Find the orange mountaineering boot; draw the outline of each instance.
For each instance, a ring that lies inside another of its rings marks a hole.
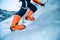
[[[12,30],[10,31],[21,30],[25,29],[25,25],[17,25],[14,27],[9,28]]]
[[[45,6],[45,2],[44,4],[39,0],[33,0],[34,2],[42,6]]]
[[[34,19],[36,18],[32,17],[33,11],[31,10],[29,10],[25,18],[27,20],[32,20],[30,21],[36,20]]]
[[[22,18],[18,15],[14,15],[13,20],[10,27],[11,31],[17,30],[21,30],[25,28],[25,25],[18,25],[18,23],[21,19]]]
[[[41,5],[42,3],[41,4],[40,0],[33,0],[34,2]]]

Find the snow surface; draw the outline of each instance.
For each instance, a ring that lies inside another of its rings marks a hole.
[[[17,31],[19,30],[11,32],[9,28],[10,28],[10,24],[12,20],[13,15],[12,17],[7,19],[2,22],[0,22],[0,40],[60,40],[60,5],[58,5],[60,2],[60,0],[48,0],[48,1],[45,7],[38,6],[38,9],[33,16],[34,16],[36,20],[34,21],[28,21],[24,19],[24,20],[22,18],[21,23],[22,25],[23,21],[24,21],[25,26],[26,24],[26,29],[22,30],[21,32],[21,30]]]

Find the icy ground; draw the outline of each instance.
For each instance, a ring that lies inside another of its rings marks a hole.
[[[36,19],[35,21],[28,21],[28,23],[25,19],[26,22],[24,24],[26,25],[26,29],[25,29],[21,31],[17,31],[11,32],[9,28],[10,22],[11,24],[12,17],[7,19],[0,23],[0,40],[60,40],[60,5],[58,5],[60,2],[60,0],[49,0],[49,1],[46,5],[45,7],[38,6],[38,8],[37,12],[33,15]],[[22,24],[22,21],[21,22]]]

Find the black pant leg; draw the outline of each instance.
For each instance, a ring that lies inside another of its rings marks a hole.
[[[37,9],[37,7],[31,3],[29,3],[28,6],[34,13]]]
[[[26,13],[27,9],[22,8],[15,14],[20,16],[22,17],[25,13]]]

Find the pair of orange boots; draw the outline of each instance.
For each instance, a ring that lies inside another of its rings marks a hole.
[[[10,28],[12,31],[17,30],[21,30],[25,29],[25,25],[18,25],[18,23],[21,19],[22,17],[18,15],[14,15],[14,17]],[[26,16],[25,19],[30,20],[35,20],[34,17],[30,16],[34,13],[33,12],[31,9]],[[43,4],[39,1],[41,0],[33,0],[34,2],[40,5],[41,5]]]
[[[25,25],[18,25],[18,23],[21,19],[22,17],[18,15],[14,15],[12,23],[11,24],[11,28],[10,26],[11,31],[20,30],[21,30],[25,29]],[[33,20],[31,21],[35,20],[34,17],[30,16],[34,13],[33,12],[31,9],[27,14],[25,18],[27,20]]]

